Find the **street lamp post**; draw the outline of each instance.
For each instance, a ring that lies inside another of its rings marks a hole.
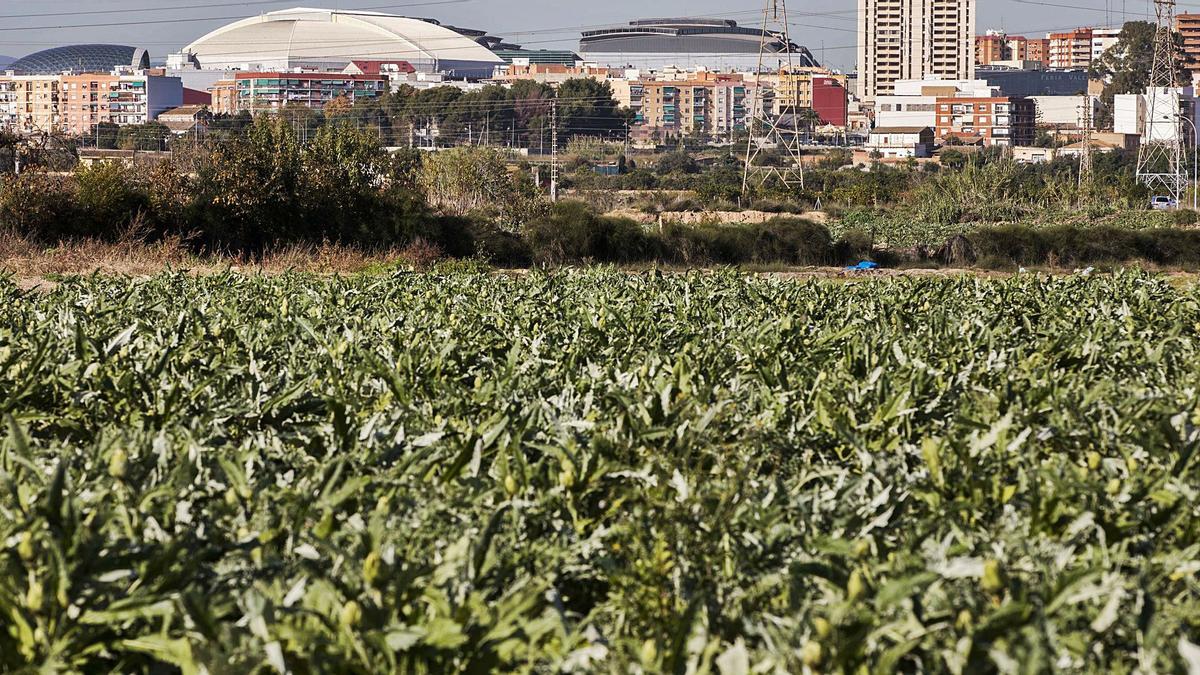
[[[1182,114],[1176,114],[1177,118],[1186,122],[1191,126],[1193,133],[1191,147],[1192,145],[1193,163],[1192,198],[1192,207],[1193,211],[1197,210],[1198,200],[1198,192],[1200,192],[1200,155],[1196,143],[1197,139],[1200,135],[1195,122],[1190,118]]]

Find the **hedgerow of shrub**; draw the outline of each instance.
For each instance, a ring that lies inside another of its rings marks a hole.
[[[1142,261],[1155,264],[1184,267],[1200,267],[1200,230],[1169,228],[1134,230],[1110,227],[1065,227],[1037,228],[1012,226],[978,228],[967,235],[979,259],[992,266],[1021,265],[1067,266]]]

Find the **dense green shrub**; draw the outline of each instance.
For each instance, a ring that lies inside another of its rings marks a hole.
[[[468,237],[472,248],[472,255],[495,265],[517,268],[526,267],[533,262],[533,253],[527,241],[519,235],[487,223],[472,223],[468,221],[460,222],[465,228],[461,233],[451,237],[451,231],[443,231],[443,238],[454,238],[464,242]],[[464,255],[458,250],[449,249],[446,251],[460,258]]]
[[[695,174],[700,171],[700,167],[693,157],[689,154],[685,152],[676,152],[671,154],[665,155],[659,160],[656,167],[659,174]]]
[[[1040,229],[1014,225],[1010,226],[979,228],[967,234],[968,238],[981,261],[993,266],[1028,265],[1070,266],[1141,261],[1156,264],[1186,267],[1200,266],[1200,230],[1170,228],[1133,230],[1111,227],[1084,228],[1069,226]]]
[[[429,230],[429,215],[422,197],[412,186],[412,178],[401,173],[412,171],[389,157],[377,140],[366,133],[344,124],[322,127],[306,145],[299,142],[290,126],[283,120],[260,116],[243,138],[218,146],[201,166],[196,179],[189,222],[209,248],[257,252],[282,243],[331,241],[370,247],[402,245],[420,237],[438,236]]]
[[[526,224],[524,232],[535,262],[554,263],[588,261],[620,263],[652,260],[657,257],[656,239],[643,230],[639,224],[631,220],[597,215],[583,203],[569,201],[557,204],[550,214]]]
[[[1200,222],[1200,212],[1190,209],[1185,208],[1171,212],[1171,219],[1174,225],[1193,225]]]
[[[834,257],[832,239],[826,227],[806,220],[793,218],[776,218],[766,223],[746,225],[712,224],[689,225],[673,224],[667,225],[662,232],[664,254],[669,262],[686,265],[707,264],[779,263],[797,265],[818,265],[831,263]]]
[[[847,263],[864,260],[870,260],[874,251],[874,243],[872,235],[863,229],[855,228],[844,231],[834,245],[834,256],[838,262]]]
[[[119,235],[127,230],[132,222],[144,220],[149,214],[149,199],[144,186],[139,183],[133,170],[122,163],[112,162],[78,167],[74,174],[76,206],[79,215],[72,222],[75,235],[109,238]]]
[[[72,177],[28,171],[18,176],[0,177],[0,225],[26,237],[50,243],[81,234],[76,227],[78,212],[75,198],[76,184]]]

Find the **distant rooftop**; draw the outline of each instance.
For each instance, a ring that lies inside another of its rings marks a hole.
[[[580,52],[586,59],[589,54],[624,55],[635,61],[639,55],[656,54],[740,56],[747,61],[755,57],[764,46],[769,53],[795,55],[795,66],[808,67],[819,65],[809,50],[790,41],[781,33],[764,31],[761,27],[740,26],[734,20],[698,17],[644,19],[583,31],[580,42]]]
[[[932,130],[929,126],[894,126],[892,127],[877,127],[871,130],[871,134],[914,134]]]
[[[150,64],[147,50],[129,46],[102,44],[83,44],[57,47],[37,52],[18,59],[6,67],[23,75],[55,75],[65,71],[80,72],[108,72],[119,66],[129,66],[140,69],[148,68]]]
[[[709,27],[727,27],[732,28],[737,27],[736,21],[725,19],[703,18],[695,18],[686,17],[682,18],[660,18],[635,20],[629,22],[629,26],[667,26],[690,27],[702,26]]]

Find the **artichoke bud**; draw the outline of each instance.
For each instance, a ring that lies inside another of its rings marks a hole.
[[[361,622],[362,616],[362,607],[355,601],[351,600],[344,604],[340,613],[340,620],[342,625],[347,628],[352,628],[356,626]]]
[[[122,449],[117,449],[112,454],[109,461],[108,472],[110,476],[118,480],[122,480],[127,476],[128,454]]]
[[[32,533],[27,531],[22,534],[17,548],[18,554],[22,561],[29,562],[34,558],[36,552]]]
[[[986,592],[994,594],[998,593],[1004,589],[1005,585],[1004,576],[998,561],[994,560],[989,560],[984,563],[983,573],[981,579],[981,587]]]

